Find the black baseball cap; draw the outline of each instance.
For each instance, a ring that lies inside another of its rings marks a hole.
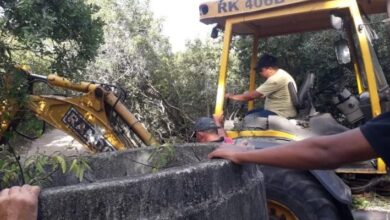
[[[218,127],[215,123],[214,119],[213,119],[209,117],[200,117],[202,118],[198,118],[194,126],[193,130],[194,132],[210,130],[211,129],[217,129]]]
[[[261,56],[256,65],[254,69],[256,72],[260,72],[262,68],[271,67],[276,67],[277,65],[277,58],[273,56],[268,54],[263,54],[265,55]]]

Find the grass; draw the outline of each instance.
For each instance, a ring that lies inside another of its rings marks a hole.
[[[353,195],[353,209],[358,210],[382,211],[390,211],[390,196],[382,196],[374,192],[366,192],[368,193],[356,194],[358,195]]]

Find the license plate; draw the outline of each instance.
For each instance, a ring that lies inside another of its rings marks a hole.
[[[75,134],[80,138],[83,143],[94,148],[96,151],[100,152],[113,151],[114,149],[112,145],[105,139],[104,139],[103,135],[97,132],[98,127],[94,126],[87,121],[76,109],[72,107],[67,112],[62,119],[63,123],[67,125],[73,132]]]

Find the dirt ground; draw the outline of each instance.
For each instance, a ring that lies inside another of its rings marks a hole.
[[[57,129],[54,129],[49,131],[42,135],[42,137],[32,142],[30,142],[26,148],[25,153],[26,156],[30,156],[34,154],[38,154],[51,155],[58,152],[66,156],[71,156],[79,154],[86,154],[88,153],[82,145],[73,138],[62,131]]]
[[[353,195],[353,201],[354,209],[361,210],[375,211],[384,212],[390,212],[390,196],[386,196],[380,195],[374,192],[369,192],[361,194]]]

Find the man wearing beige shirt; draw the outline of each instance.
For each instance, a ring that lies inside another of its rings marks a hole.
[[[242,94],[235,94],[237,95],[226,93],[225,98],[238,101],[248,101],[261,98],[265,98],[264,109],[255,109],[247,113],[249,114],[255,114],[261,117],[267,117],[270,115],[277,115],[288,118],[295,117],[297,114],[296,110],[292,102],[288,87],[288,83],[292,82],[296,89],[296,84],[294,80],[289,73],[281,69],[277,66],[277,59],[273,56],[265,54],[259,60],[255,67],[255,71],[259,73],[263,77],[267,80],[254,91],[246,92]]]

